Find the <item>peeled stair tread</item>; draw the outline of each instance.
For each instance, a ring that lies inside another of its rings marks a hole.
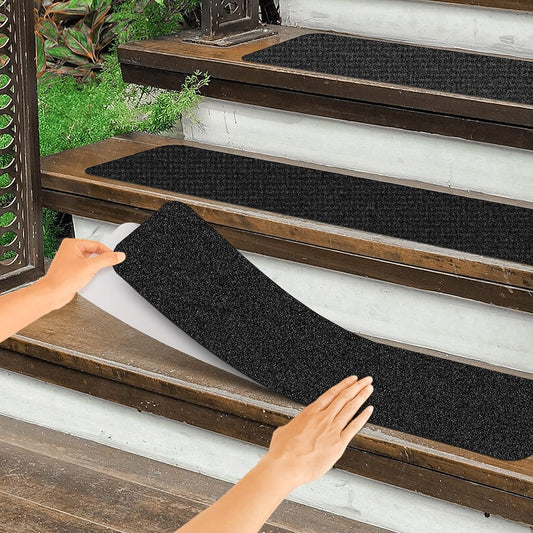
[[[300,409],[301,405],[241,378],[210,365],[160,343],[140,333],[78,296],[64,308],[46,315],[3,344],[6,348],[60,365],[128,384],[134,389],[152,391],[181,399],[192,404],[207,406],[244,419],[274,426],[284,424]],[[376,426],[370,423],[350,445],[363,450],[393,458],[400,463],[408,463],[500,489],[533,498],[533,458],[512,462],[500,460]],[[349,470],[357,472],[361,464],[346,465]],[[101,333],[97,336],[93,335],[94,330]]]
[[[0,460],[0,499],[7,507],[8,515],[2,515],[2,523],[9,519],[10,533],[24,530],[25,525],[39,526],[39,531],[73,531],[77,528],[90,532],[118,531],[123,532],[167,532],[175,530],[218,499],[231,488],[232,484],[194,472],[44,428],[5,417],[0,417],[0,442],[2,446],[2,456]],[[345,518],[304,505],[285,500],[271,516],[261,531],[265,533],[324,533],[331,531],[365,533],[387,533],[384,529]]]
[[[350,374],[373,375],[375,390],[370,402],[376,407],[373,417],[376,424],[508,460],[519,460],[533,455],[533,436],[530,413],[533,402],[533,380],[450,361],[370,341],[345,329],[322,317],[281,288],[233,247],[199,215],[182,202],[169,202],[118,244],[117,249],[126,252],[126,260],[113,269],[151,304],[183,331],[228,364],[269,388],[306,405]]]

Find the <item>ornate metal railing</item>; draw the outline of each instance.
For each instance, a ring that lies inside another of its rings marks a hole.
[[[207,43],[219,46],[226,46],[264,37],[276,33],[271,29],[266,29],[263,23],[274,24],[280,24],[279,12],[274,0],[202,0],[201,29],[198,35],[189,40],[196,42]]]
[[[39,170],[38,125],[36,87],[33,0],[0,0],[0,292],[40,276],[43,270],[43,257]]]

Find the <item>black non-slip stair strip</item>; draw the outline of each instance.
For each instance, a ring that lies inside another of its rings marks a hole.
[[[533,105],[533,61],[514,59],[410,45],[323,33],[312,33],[299,36],[243,56],[245,61],[327,74],[337,75],[457,94]]]
[[[169,145],[153,149],[88,168],[86,173],[118,180],[280,213],[446,248],[533,265],[533,209],[529,209],[355,177],[182,145]]]
[[[223,360],[265,386],[303,404],[308,404],[330,387],[348,375],[373,376],[375,389],[370,401],[375,407],[372,423],[506,460],[523,459],[533,454],[533,437],[531,410],[533,403],[533,380],[518,377],[374,342],[354,334],[325,319],[291,296],[260,271],[189,207],[179,202],[169,202],[115,247],[127,254],[126,261],[114,267],[117,273],[148,301],[185,332]]]

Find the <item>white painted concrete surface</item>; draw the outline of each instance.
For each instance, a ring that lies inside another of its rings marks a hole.
[[[75,236],[78,238],[100,241],[101,242],[116,229],[118,225],[103,221],[95,221],[97,220],[76,216],[72,216]]]
[[[533,202],[533,151],[501,146],[432,134],[403,130],[278,110],[208,98],[204,98],[195,110],[196,119],[183,118],[184,139],[225,147],[283,157],[294,160],[342,168],[402,179],[411,180],[467,191],[474,191],[502,197]]]
[[[87,395],[0,369],[0,414],[36,424],[220,479],[234,483],[255,465],[266,449],[209,431],[132,409]],[[493,516],[487,517],[482,513],[332,468],[320,479],[302,486],[292,492],[289,499],[343,516],[386,528],[399,533],[530,533],[529,527]]]
[[[321,315],[349,330],[362,334],[406,343],[533,373],[533,315],[452,296],[425,291],[293,262],[246,252],[242,252],[253,264],[289,293]],[[138,321],[140,311],[130,312],[137,303],[128,299],[131,295],[123,293],[121,298],[108,298],[115,289],[110,286],[106,288],[92,287],[90,297],[86,290],[80,293],[115,316],[149,335],[156,334],[148,319],[153,316],[154,321],[166,324],[166,319],[148,304],[150,316]],[[98,221],[78,218],[76,222],[77,237],[82,238],[105,234],[105,241],[113,242],[111,232],[116,226],[107,223],[101,226]],[[196,352],[185,347],[183,351],[197,357]],[[163,337],[157,339],[169,344]]]
[[[496,55],[507,55],[518,58],[533,58],[533,13],[494,9],[437,2],[411,0],[280,0],[280,10],[283,25],[295,26],[349,33],[364,37],[372,37],[422,45],[475,51]]]

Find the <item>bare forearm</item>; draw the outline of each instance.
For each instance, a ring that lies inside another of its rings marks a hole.
[[[288,423],[277,428],[273,433],[269,449],[256,466],[218,501],[181,528],[175,533],[202,533],[206,531],[216,531],[220,533],[256,533],[284,498],[297,487],[317,479],[327,472],[342,455],[348,444],[364,425],[372,413],[372,406],[367,407],[356,418],[352,418],[373,392],[370,375],[360,380],[355,376],[348,376],[307,406]]]
[[[122,252],[115,252],[103,244],[95,241],[65,238],[62,242],[45,276],[32,285],[7,294],[0,297],[0,341],[4,340],[37,319],[51,311],[59,308],[71,301],[77,292],[88,283],[99,270],[105,267],[110,267],[124,261],[126,255]]]
[[[278,506],[299,484],[288,472],[285,468],[265,455],[252,470],[251,470],[221,498],[213,505],[199,514],[195,518],[179,529],[177,533],[203,533],[207,531],[217,531],[217,533],[257,533],[272,513]]]
[[[0,341],[3,341],[35,320],[55,309],[54,293],[42,279],[33,284],[23,288],[4,295],[0,296]]]

